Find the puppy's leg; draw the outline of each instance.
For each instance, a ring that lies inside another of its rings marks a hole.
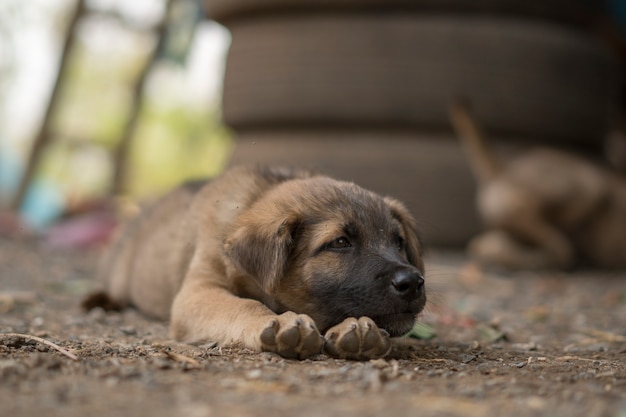
[[[473,239],[468,246],[468,252],[481,263],[516,269],[535,269],[568,268],[573,266],[574,258],[574,250],[567,238],[557,230],[544,223],[541,219],[537,218],[532,220],[526,219],[519,219],[516,223],[512,223],[505,226],[498,225],[503,228],[486,232]]]
[[[367,360],[373,359],[385,356],[389,351],[391,347],[389,335],[386,331],[377,327],[373,320],[367,317],[362,317],[358,319],[354,318],[348,318],[341,323],[331,328],[326,332],[325,337],[326,341],[324,347],[324,352],[331,356],[344,359]]]
[[[510,269],[529,269],[533,270],[550,268],[555,266],[554,257],[542,247],[532,246],[522,243],[510,234],[502,230],[491,230],[480,235],[472,239],[468,246],[468,253],[481,264],[502,267]]]
[[[288,358],[304,358],[321,353],[324,340],[310,317],[289,312],[277,315],[259,301],[237,297],[222,286],[204,279],[188,277],[174,301],[171,314],[171,333],[175,339],[189,343],[205,340],[217,341],[222,344],[233,344],[237,343],[258,351],[271,351]]]
[[[521,218],[509,225],[509,229],[530,245],[543,252],[543,256],[537,258],[545,260],[545,264],[534,267],[537,268],[569,268],[573,266],[574,260],[574,249],[572,244],[566,236],[557,229],[538,216],[534,217],[529,216]]]
[[[571,267],[574,261],[574,247],[565,234],[548,222],[545,218],[543,203],[532,194],[510,186],[505,182],[494,182],[479,194],[479,210],[490,228],[505,231],[508,236],[497,234],[486,234],[482,244],[474,243],[475,250],[480,251],[491,256],[498,240],[502,241],[501,254],[508,250],[507,258],[511,258],[516,255],[520,255],[519,268],[541,269],[546,268],[566,268]],[[524,249],[524,245],[528,246],[534,253]],[[476,249],[482,246],[486,249]]]

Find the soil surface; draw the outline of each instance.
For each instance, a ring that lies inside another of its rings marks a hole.
[[[397,339],[388,358],[366,362],[335,360],[322,355],[306,361],[285,360],[273,354],[253,352],[235,347],[182,345],[168,340],[166,324],[146,319],[134,310],[120,313],[82,312],[79,305],[82,296],[92,289],[96,253],[58,251],[36,242],[0,239],[0,415],[14,417],[39,415],[68,417],[93,415],[112,416],[188,416],[193,417],[236,416],[481,416],[626,417],[626,272],[525,273],[501,274],[483,272],[460,254],[431,251],[427,259],[429,306],[419,320],[431,326],[437,334],[429,340]],[[49,346],[31,335],[53,343]]]

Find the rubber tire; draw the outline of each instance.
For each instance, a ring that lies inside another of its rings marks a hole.
[[[585,25],[590,22],[599,5],[593,0],[484,0],[477,1],[458,0],[276,0],[204,0],[207,17],[226,24],[231,20],[242,17],[256,16],[264,14],[279,14],[303,12],[351,12],[360,13],[365,11],[378,12],[393,10],[409,12],[480,13],[484,14],[527,17],[579,25]]]
[[[377,130],[339,130],[318,129],[309,131],[287,130],[246,131],[236,135],[229,165],[274,165],[310,169],[341,179],[354,182],[379,194],[394,197],[405,203],[417,220],[422,237],[428,247],[462,247],[474,236],[481,232],[483,227],[475,206],[476,182],[469,168],[466,157],[457,139],[448,135],[427,135],[413,131]],[[513,158],[538,145],[531,142],[521,143],[506,138],[498,141],[490,140],[490,144],[505,164]],[[602,158],[602,153],[590,149],[564,146],[563,151],[578,153],[582,156],[596,161]]]
[[[416,132],[354,131],[249,131],[237,135],[230,165],[270,165],[287,166],[310,169],[341,179],[351,181],[373,191],[396,198],[405,203],[416,218],[424,241],[431,246],[462,246],[473,236],[481,230],[481,224],[476,211],[474,202],[475,184],[457,141],[450,137],[420,137]]]
[[[447,106],[453,96],[461,94],[470,98],[478,118],[492,134],[517,137],[532,136],[548,140],[585,143],[598,142],[606,132],[618,104],[617,64],[607,49],[590,38],[576,31],[550,25],[512,20],[457,17],[424,18],[394,14],[376,17],[362,16],[312,16],[287,19],[263,19],[239,22],[231,26],[232,42],[227,59],[223,95],[223,114],[225,122],[235,129],[270,126],[403,126],[449,132]]]

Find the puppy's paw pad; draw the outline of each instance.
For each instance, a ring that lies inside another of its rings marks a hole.
[[[299,345],[300,339],[300,331],[299,327],[295,326],[286,329],[279,333],[279,339],[278,344],[285,346],[291,346],[295,347]]]
[[[301,356],[305,358],[311,356],[316,355],[321,353],[323,348],[324,343],[324,339],[315,326],[313,325],[309,330],[308,334],[303,337],[300,345],[301,347]]]
[[[363,337],[363,350],[367,350],[374,349],[380,344],[381,338],[381,333],[386,331],[378,329],[375,325],[371,325],[368,323],[366,327],[365,333]]]
[[[278,330],[278,322],[275,320],[271,320],[267,327],[262,330],[260,337],[261,342],[265,346],[271,346],[276,345],[276,334]]]
[[[358,353],[361,345],[360,335],[358,333],[358,327],[356,323],[350,325],[347,332],[341,336],[338,340],[339,349],[345,352]]]
[[[388,353],[391,347],[389,335],[385,330],[379,329],[373,321],[365,316],[359,319],[350,318],[328,330],[325,336],[325,340],[324,351],[329,355],[337,358],[361,360],[368,360],[383,357]]]
[[[278,316],[269,323],[261,332],[260,338],[262,345],[262,350],[274,352],[286,358],[296,358],[303,359],[313,355],[321,353],[324,341],[312,319],[305,315],[298,315],[291,312],[287,312]]]

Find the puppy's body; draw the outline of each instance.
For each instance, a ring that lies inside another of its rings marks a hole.
[[[503,167],[493,154],[480,130],[464,103],[457,102],[452,109],[451,116],[478,182],[478,208],[489,230],[469,243],[471,253],[485,263],[515,268],[570,268],[582,258],[598,266],[609,267],[626,267],[626,180],[618,175],[580,158],[557,150],[538,148],[516,158]]]
[[[108,296],[121,305],[133,305],[154,316],[171,320],[171,332],[176,339],[188,342],[212,340],[222,343],[240,343],[253,349],[274,351],[286,357],[305,357],[320,352],[323,344],[327,353],[339,357],[362,359],[381,356],[389,350],[388,334],[397,336],[409,331],[425,302],[421,248],[415,230],[415,222],[400,203],[362,189],[353,184],[300,172],[241,168],[232,170],[211,182],[190,184],[177,189],[124,229],[102,264],[102,278]]]

